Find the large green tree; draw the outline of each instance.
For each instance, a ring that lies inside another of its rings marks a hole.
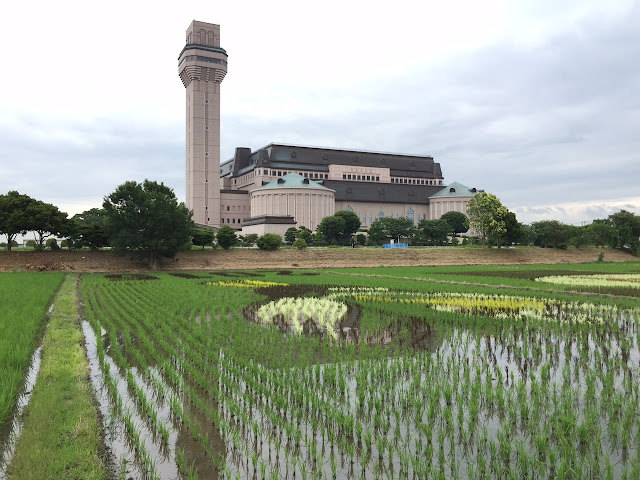
[[[16,191],[10,191],[5,195],[0,195],[0,234],[7,235],[7,249],[10,251],[17,235],[20,234],[24,235],[31,228],[28,212],[28,207],[36,201],[25,194],[20,194]]]
[[[108,246],[108,237],[106,229],[106,220],[107,222],[106,211],[102,208],[94,208],[72,216],[72,226],[69,237],[71,241],[69,246],[80,247],[88,247],[93,250]]]
[[[450,225],[450,229],[449,233],[455,235],[467,232],[469,229],[469,219],[464,213],[455,211],[451,211],[442,215],[440,219],[446,221]]]
[[[335,212],[334,216],[343,219],[345,224],[341,236],[343,240],[348,239],[357,232],[361,225],[361,222],[358,216],[355,212],[347,210],[340,210]]]
[[[128,253],[146,259],[153,268],[161,258],[171,258],[177,253],[186,249],[190,244],[193,225],[192,214],[183,203],[179,204],[172,189],[162,183],[146,180],[142,183],[128,181],[121,185],[111,194],[104,198],[103,207],[106,212],[107,220],[106,224],[111,246],[116,253],[121,254]]]
[[[495,195],[484,192],[478,192],[468,201],[467,208],[467,212],[469,219],[470,227],[478,233],[481,239],[482,247],[485,247],[487,236],[492,235],[496,236],[503,235],[506,230],[504,218],[508,212]]]
[[[205,228],[197,228],[197,227],[192,230],[192,244],[196,246],[201,246],[203,250],[207,246],[212,246],[216,237],[216,233],[213,229]]]
[[[614,239],[617,248],[629,248],[634,254],[638,253],[640,232],[640,217],[626,210],[622,210],[609,216],[609,219],[615,230]]]
[[[543,247],[550,247],[557,248],[559,244],[567,243],[569,239],[570,231],[569,227],[565,224],[556,220],[544,220],[530,224],[535,234],[535,245]]]
[[[393,218],[392,216],[379,218],[379,221],[382,225],[386,236],[394,239],[399,242],[401,237],[410,238],[414,235],[414,226],[413,221],[408,218],[404,217]]]
[[[381,219],[375,219],[371,224],[368,229],[368,245],[379,245],[383,243],[387,239],[387,235],[385,231],[385,227]]]
[[[41,250],[45,248],[45,241],[48,237],[55,236],[67,236],[71,228],[71,223],[67,218],[67,214],[59,211],[57,207],[51,204],[36,200],[30,203],[27,208],[28,222],[28,230],[33,231],[38,235],[37,248]]]
[[[317,232],[327,243],[331,243],[340,239],[342,236],[345,229],[345,220],[339,216],[332,216],[324,217],[321,221],[318,227]]]
[[[230,249],[238,243],[238,239],[235,230],[228,226],[224,225],[218,230],[216,234],[216,238],[218,245],[222,248],[226,250]]]
[[[441,245],[447,242],[448,236],[451,231],[451,226],[447,221],[441,218],[436,220],[421,220],[418,225],[418,228],[425,242],[430,245]]]

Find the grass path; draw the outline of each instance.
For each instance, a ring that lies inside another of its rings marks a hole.
[[[9,468],[9,476],[12,480],[27,479],[105,479],[108,471],[102,450],[101,430],[91,384],[88,375],[88,364],[83,346],[83,338],[79,322],[76,284],[77,275],[68,274],[54,300],[53,312],[44,337],[41,367],[31,399],[26,411],[25,425],[16,447],[16,453]]]

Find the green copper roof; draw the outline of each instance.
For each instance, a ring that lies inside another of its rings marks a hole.
[[[326,187],[325,187],[314,181],[296,173],[290,173],[278,179],[268,183],[257,189],[256,190],[279,188],[307,188],[333,191]]]
[[[472,189],[464,185],[457,182],[453,182],[436,193],[429,198],[438,197],[472,197],[478,192],[483,190]]]

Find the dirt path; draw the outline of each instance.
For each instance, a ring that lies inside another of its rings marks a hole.
[[[452,247],[399,249],[393,250],[378,248],[310,248],[302,251],[287,249],[271,252],[243,248],[228,250],[196,250],[179,254],[174,260],[165,260],[160,267],[160,271],[193,270],[223,270],[269,268],[326,268],[349,267],[459,265],[534,264],[555,264],[592,262],[597,260],[601,249],[558,250],[533,248],[488,249]],[[145,264],[115,255],[108,251],[89,252],[85,251],[25,252],[21,251],[11,252],[1,251],[0,256],[0,271],[25,270],[70,270],[80,272],[137,272],[150,270]],[[615,262],[637,261],[638,258],[617,250],[605,249],[605,261]]]

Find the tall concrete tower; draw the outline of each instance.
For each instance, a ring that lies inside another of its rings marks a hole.
[[[186,32],[186,44],[179,56],[179,75],[186,89],[186,206],[193,211],[193,219],[197,224],[220,226],[220,85],[227,73],[227,52],[220,47],[220,26],[193,20]]]

